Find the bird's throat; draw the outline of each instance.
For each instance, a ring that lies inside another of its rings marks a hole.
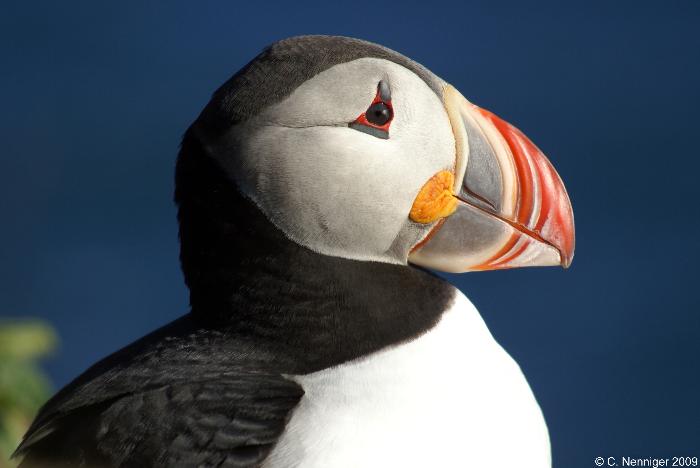
[[[450,284],[425,271],[409,266],[351,260],[319,254],[293,242],[274,226],[253,203],[242,195],[213,160],[205,155],[194,138],[186,135],[177,165],[176,188],[181,245],[181,262],[190,294],[192,313],[209,326],[219,326],[230,332],[253,337],[271,345],[274,353],[287,353],[299,364],[298,372],[309,372],[340,363],[413,338],[434,326],[453,299],[455,291]]]

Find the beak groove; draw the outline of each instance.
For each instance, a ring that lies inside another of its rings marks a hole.
[[[488,111],[474,106],[474,108],[496,128],[505,141],[515,164],[518,183],[518,193],[515,214],[509,219],[493,214],[507,222],[520,231],[538,241],[552,246],[559,252],[561,265],[565,268],[569,267],[573,258],[575,245],[573,210],[563,182],[549,161],[539,148],[517,128]],[[495,267],[506,265],[512,258],[493,258]],[[520,251],[524,250],[525,246],[520,246]],[[518,256],[517,251],[513,257]]]

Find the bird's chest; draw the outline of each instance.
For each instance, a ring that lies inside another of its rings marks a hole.
[[[550,451],[547,430],[540,410],[518,366],[493,339],[478,313],[461,293],[452,307],[435,327],[417,339],[342,365],[294,378],[304,388],[305,394],[288,423],[284,433],[266,462],[265,467],[338,467],[513,466],[542,468],[550,466]]]

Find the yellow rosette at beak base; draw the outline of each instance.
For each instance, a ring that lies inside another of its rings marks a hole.
[[[415,199],[410,212],[409,217],[412,221],[423,224],[428,224],[452,214],[456,210],[457,204],[457,200],[453,195],[454,176],[452,172],[444,170],[437,173],[426,182],[421,189]]]

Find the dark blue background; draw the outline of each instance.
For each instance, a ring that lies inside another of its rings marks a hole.
[[[281,6],[263,2],[168,2],[4,2],[0,19],[0,132],[2,143],[0,158],[0,315],[44,317],[58,328],[63,345],[46,367],[57,387],[64,384],[93,361],[187,311],[187,296],[179,269],[173,189],[173,165],[180,137],[216,87],[271,41],[305,32],[350,35],[382,43],[417,60],[459,88],[468,98],[516,124],[549,155],[566,183],[576,214],[577,254],[571,270],[535,269],[469,274],[452,278],[480,309],[495,336],[523,367],[549,423],[555,467],[592,467],[594,456],[700,456],[700,313],[696,266],[700,259],[698,118],[700,73],[700,1],[534,3],[530,1],[397,3],[325,2]]]

